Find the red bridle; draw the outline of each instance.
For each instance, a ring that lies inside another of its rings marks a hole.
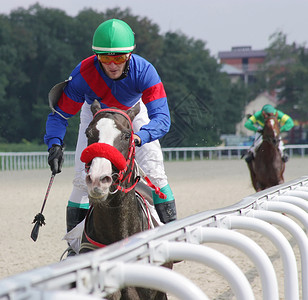
[[[84,149],[81,155],[81,161],[88,165],[90,164],[94,157],[103,157],[111,161],[112,164],[119,170],[119,174],[117,179],[115,183],[116,189],[122,192],[127,193],[135,188],[140,179],[139,175],[136,177],[134,182],[131,186],[127,188],[123,188],[120,184],[126,181],[129,183],[131,182],[133,169],[135,164],[135,145],[133,135],[133,127],[132,122],[128,114],[121,110],[111,108],[103,109],[98,111],[94,114],[93,119],[101,112],[116,113],[120,114],[126,118],[129,122],[131,129],[131,134],[128,155],[126,159],[120,151],[114,147],[108,144],[102,143],[94,143],[90,145]],[[154,185],[146,175],[144,177],[148,185],[149,186],[154,189],[155,193],[162,199],[166,199],[166,195],[161,192],[159,188]]]
[[[81,161],[85,163],[87,167],[93,159],[93,158],[98,157],[102,157],[107,159],[119,170],[119,174],[117,179],[114,185],[116,185],[116,189],[125,193],[131,191],[136,185],[140,179],[139,177],[136,177],[135,182],[128,188],[123,188],[121,185],[124,181],[131,182],[132,173],[135,162],[135,145],[133,135],[133,129],[132,122],[128,114],[120,110],[116,109],[109,108],[107,109],[102,109],[98,111],[94,114],[93,119],[100,113],[104,112],[121,114],[123,116],[127,119],[130,125],[131,129],[131,134],[128,154],[126,159],[123,155],[119,150],[112,146],[108,144],[104,143],[94,143],[90,145],[84,149],[81,155]]]
[[[88,165],[90,164],[94,157],[103,157],[111,161],[119,171],[119,176],[114,184],[117,190],[126,193],[134,189],[140,178],[138,175],[135,179],[135,181],[129,188],[124,188],[120,185],[127,180],[128,184],[131,180],[133,170],[135,163],[135,145],[133,135],[133,129],[132,122],[129,116],[124,112],[120,110],[116,109],[102,109],[95,113],[93,118],[102,112],[107,112],[118,113],[124,116],[128,120],[131,127],[131,135],[129,149],[127,158],[125,159],[123,155],[119,150],[112,146],[108,144],[102,143],[94,143],[90,145],[84,149],[81,155],[81,161]],[[146,175],[142,175],[145,179],[148,185],[149,186],[154,189],[155,193],[161,198],[166,200],[166,195],[161,192],[159,188],[154,185]],[[107,246],[91,239],[87,234],[85,228],[84,230],[85,238],[93,245],[100,248]],[[148,220],[148,229],[150,229],[149,212],[145,199],[142,197],[146,207],[147,216]],[[92,205],[87,215],[88,218],[89,212],[93,209]]]

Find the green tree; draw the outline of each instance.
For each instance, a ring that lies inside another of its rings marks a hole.
[[[275,93],[280,103],[278,108],[291,115],[292,117],[302,121],[307,120],[308,114],[308,54],[303,45],[289,44],[287,42],[287,35],[280,31],[273,34],[270,39],[270,46],[266,49],[267,53],[266,59],[259,74],[257,82],[257,89],[260,91],[265,90],[271,93]]]
[[[5,66],[9,71],[6,77],[9,83],[6,89],[6,97],[3,102],[9,102],[15,108],[14,119],[18,120],[15,129],[15,134],[5,133],[4,138],[9,142],[18,142],[23,139],[32,140],[37,140],[42,139],[48,109],[47,94],[52,84],[52,79],[61,76],[64,72],[63,68],[71,58],[70,57],[71,50],[69,41],[65,42],[66,36],[70,29],[66,21],[70,21],[71,18],[67,16],[60,10],[44,9],[37,5],[33,5],[28,10],[20,9],[13,11],[8,19],[8,24],[11,34],[10,38],[7,42],[1,40],[1,47],[4,45],[11,49],[11,54],[9,59],[5,60]],[[7,105],[2,102],[3,108]]]
[[[230,133],[234,131],[234,125],[240,118],[246,91],[241,85],[231,85],[229,78],[221,72],[215,58],[211,57],[205,43],[188,37],[179,32],[170,32],[161,36],[159,26],[147,18],[133,15],[129,9],[121,10],[120,8],[108,9],[104,13],[89,9],[82,10],[76,17],[69,17],[63,10],[44,8],[36,4],[26,9],[18,9],[11,12],[9,16],[0,15],[0,65],[1,69],[0,80],[0,142],[17,143],[24,141],[43,143],[46,119],[50,110],[48,104],[48,93],[55,84],[67,79],[74,67],[83,59],[92,54],[91,47],[93,33],[100,23],[111,18],[123,19],[134,29],[137,46],[135,52],[150,61],[157,69],[164,83],[168,96],[172,120],[171,132],[162,141],[164,146],[208,146],[218,144],[220,133]],[[74,149],[77,135],[79,119],[78,115],[70,119],[65,141],[68,149]]]
[[[244,106],[244,87],[233,86],[226,74],[220,73],[220,67],[215,59],[211,57],[203,41],[191,39],[181,33],[174,33],[170,32],[165,35],[164,42],[164,51],[162,56],[158,62],[157,67],[162,77],[166,89],[170,107],[172,120],[172,130],[162,141],[163,146],[210,146],[220,143],[220,134],[234,132],[235,123],[239,121],[241,117],[241,112]]]

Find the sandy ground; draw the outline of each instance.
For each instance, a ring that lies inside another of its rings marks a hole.
[[[67,168],[60,174],[56,176],[48,198],[44,213],[46,225],[41,228],[37,242],[31,241],[30,234],[33,227],[32,221],[34,217],[40,210],[50,178],[50,170],[44,170],[9,172],[0,172],[0,203],[1,207],[0,232],[1,249],[0,260],[0,279],[22,272],[57,262],[66,247],[66,242],[61,239],[65,233],[65,213],[67,201],[71,191],[71,184],[73,176],[73,168]],[[247,167],[243,159],[214,161],[169,162],[165,164],[170,183],[177,201],[178,218],[183,218],[202,211],[229,206],[240,201],[244,197],[254,193],[250,180]],[[235,299],[227,282],[212,269],[196,263],[185,261],[175,265],[174,270],[186,276],[197,284],[212,299]],[[228,246],[212,245],[207,245],[219,250],[233,259],[244,272],[251,282],[256,299],[262,299],[260,280],[255,267],[245,255]],[[283,273],[281,260],[277,254],[277,249],[266,239],[254,233],[253,238],[264,248],[273,262],[279,281],[281,299],[283,299]],[[287,164],[285,174],[285,181],[289,181],[308,174],[307,168],[308,158],[292,158]]]

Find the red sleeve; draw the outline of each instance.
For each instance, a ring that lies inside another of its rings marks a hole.
[[[57,104],[62,111],[69,114],[74,115],[80,110],[83,104],[83,103],[78,102],[74,101],[71,99],[63,92]]]
[[[159,83],[151,87],[150,87],[143,92],[142,101],[146,104],[152,101],[166,97],[166,93],[163,85],[162,82],[159,82]]]

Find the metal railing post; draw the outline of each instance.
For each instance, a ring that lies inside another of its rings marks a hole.
[[[197,228],[187,228],[188,237],[188,241],[192,242],[205,243],[213,243],[226,244],[236,248],[245,253],[252,261],[255,265],[258,271],[262,283],[263,295],[263,299],[279,299],[277,277],[273,266],[269,258],[262,248],[255,242],[251,239],[244,235],[235,231],[224,228],[206,227],[199,227]],[[217,226],[220,226],[219,220],[218,222]]]
[[[275,212],[258,210],[251,210],[248,214],[249,216],[260,219],[264,221],[273,223],[278,225],[286,229],[295,239],[298,245],[300,251],[301,259],[302,284],[302,293],[303,299],[308,299],[308,284],[307,286],[308,278],[308,241],[306,235],[299,225],[292,220],[287,217],[282,215]],[[287,286],[292,285],[295,278],[292,278],[292,281],[287,282]]]
[[[211,267],[218,271],[229,282],[232,289],[238,300],[255,299],[249,283],[246,277],[236,264],[232,262],[232,260],[218,251],[205,246],[198,245],[180,242],[154,241],[156,242],[150,242],[150,249],[153,250],[151,256],[156,261],[160,262],[179,260],[190,260],[201,263]]]
[[[255,218],[243,216],[229,216],[224,219],[231,225],[229,225],[231,229],[246,229],[256,231],[262,234],[270,239],[277,248],[283,260],[284,270],[284,279],[285,299],[290,300],[299,299],[299,292],[297,266],[296,259],[293,251],[291,246],[288,241],[284,236],[278,229],[264,221]],[[259,211],[260,215],[263,211]],[[250,212],[248,216],[252,216]],[[248,211],[251,212],[252,210]]]
[[[189,299],[204,300],[208,300],[208,297],[201,291],[202,290],[189,280],[183,276],[166,268],[151,265],[126,263],[116,263],[105,275],[103,285],[108,288],[111,288],[111,292],[115,291],[125,286],[130,286],[148,288],[170,293],[174,294],[177,298],[185,300]],[[108,268],[108,263],[104,263],[104,268]]]

